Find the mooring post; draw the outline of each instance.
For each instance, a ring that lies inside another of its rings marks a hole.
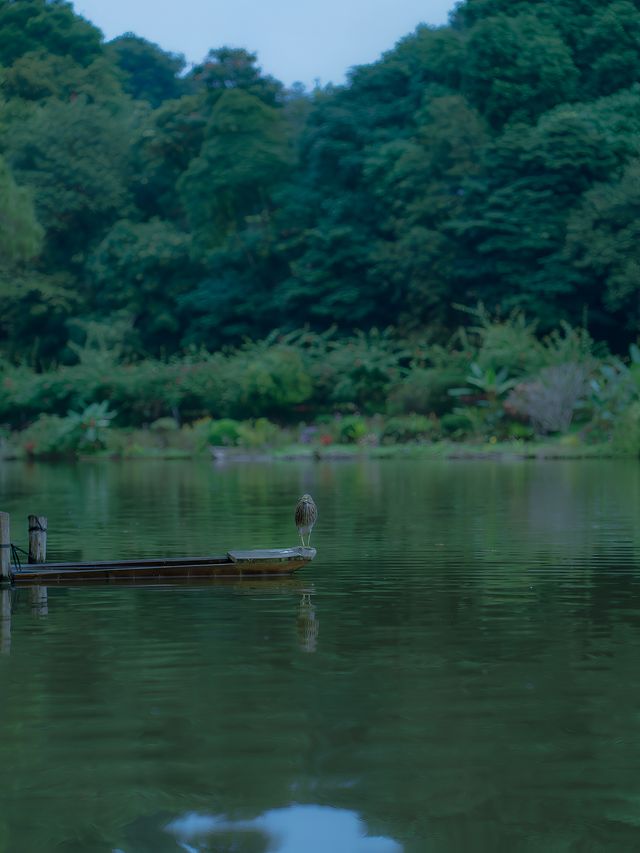
[[[5,581],[10,580],[11,576],[11,548],[10,525],[10,514],[5,512],[0,512],[0,580]]]
[[[30,564],[35,563],[44,563],[46,559],[47,531],[48,524],[46,516],[28,515],[29,544],[28,553],[28,561]]]
[[[5,655],[9,655],[11,651],[11,612],[12,608],[11,593],[11,589],[6,587],[0,590],[0,654]]]

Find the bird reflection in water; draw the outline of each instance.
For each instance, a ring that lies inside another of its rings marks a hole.
[[[311,590],[303,591],[297,613],[296,626],[299,646],[302,651],[309,653],[315,652],[317,648],[319,629],[319,621],[316,615],[316,610],[311,598]]]

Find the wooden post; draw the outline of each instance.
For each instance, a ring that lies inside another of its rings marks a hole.
[[[11,651],[11,608],[12,604],[11,597],[11,588],[5,588],[0,591],[0,654],[5,655],[9,655]]]
[[[46,559],[47,531],[48,522],[46,516],[28,515],[29,528],[28,526],[29,534],[28,563],[44,563]]]
[[[10,513],[0,512],[0,581],[6,581],[10,580],[11,574],[11,548],[10,525]]]

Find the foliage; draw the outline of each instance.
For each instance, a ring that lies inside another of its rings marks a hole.
[[[31,51],[42,49],[52,54],[72,57],[76,62],[86,65],[100,55],[100,44],[102,35],[98,29],[73,12],[72,5],[64,0],[22,0],[15,2],[5,0],[0,6],[0,65],[10,66],[18,58]]]
[[[368,412],[379,411],[383,408],[389,390],[405,373],[403,362],[409,357],[405,344],[397,339],[391,330],[380,332],[375,329],[367,334],[360,332],[350,338],[337,339],[331,336],[307,337],[306,342],[311,374],[316,398],[328,400],[340,407],[354,407]]]
[[[462,0],[446,28],[419,27],[373,63],[352,69],[344,86],[291,91],[262,71],[253,52],[218,46],[186,73],[183,59],[129,32],[105,44],[102,33],[61,0],[8,0],[0,4],[0,260],[1,353],[26,377],[7,417],[25,422],[43,412],[65,416],[69,406],[111,400],[121,423],[138,424],[176,415],[293,420],[305,412],[448,414],[454,401],[447,391],[466,384],[496,417],[506,382],[532,383],[545,369],[583,363],[592,379],[604,357],[590,336],[623,354],[640,333],[637,293],[640,135],[640,9],[630,0],[538,0]],[[125,355],[101,366],[75,363],[78,323],[107,323],[129,316]],[[487,306],[465,313],[465,330],[456,334],[457,304]],[[286,336],[303,327],[308,338]]]
[[[38,219],[46,230],[45,255],[50,261],[72,268],[86,258],[87,249],[104,228],[109,226],[127,203],[127,116],[114,115],[107,108],[79,100],[66,103],[53,100],[30,111],[22,122],[16,126],[7,142],[6,156],[17,178],[33,191]]]
[[[469,367],[469,373],[465,380],[472,388],[456,388],[450,389],[449,394],[460,397],[472,397],[480,392],[479,403],[494,406],[514,385],[516,381],[508,378],[510,372],[504,367],[496,371],[492,366],[484,369],[476,362],[472,362]]]
[[[415,366],[410,369],[406,375],[399,382],[392,386],[389,392],[387,406],[390,414],[418,414],[427,415],[431,413],[441,415],[451,410],[454,401],[449,393],[450,388],[460,386],[465,377],[465,372],[462,368],[454,367],[433,367],[427,368]]]
[[[0,273],[20,263],[31,260],[40,250],[43,232],[36,219],[31,197],[25,189],[17,186],[4,160],[0,156]]]
[[[443,415],[440,421],[441,428],[444,434],[456,438],[463,438],[470,434],[474,431],[474,423],[469,412],[456,411]]]
[[[576,407],[588,390],[589,371],[587,365],[569,362],[544,368],[535,379],[518,384],[509,396],[505,404],[508,412],[528,419],[540,433],[565,432],[570,426]]]
[[[385,422],[381,434],[381,440],[383,444],[401,444],[411,442],[429,441],[438,436],[439,430],[437,421],[423,415],[414,414],[388,418]]]
[[[210,444],[216,446],[236,446],[239,442],[240,433],[239,428],[239,422],[232,419],[220,419],[218,420],[213,420],[209,423],[207,431],[207,439]]]
[[[631,406],[627,408],[616,422],[614,427],[612,439],[612,446],[619,454],[636,458],[640,458],[640,402],[634,402]]]
[[[29,456],[51,456],[82,453],[92,453],[105,448],[108,440],[108,430],[116,413],[110,411],[106,402],[89,404],[83,411],[71,412],[65,417],[53,415],[40,415],[36,421],[21,434],[22,445]]]
[[[178,75],[184,70],[186,63],[184,57],[163,51],[159,46],[139,37],[132,33],[127,33],[110,41],[106,47],[106,54],[120,71],[123,77],[123,90],[136,100],[146,101],[155,109],[164,101],[179,97],[183,93],[184,85]]]
[[[351,415],[341,418],[337,423],[337,430],[338,442],[346,444],[356,444],[362,441],[367,435],[369,430],[366,420],[359,416]]]

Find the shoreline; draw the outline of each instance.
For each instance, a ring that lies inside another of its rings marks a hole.
[[[235,447],[208,447],[200,451],[187,450],[175,447],[147,448],[133,447],[124,453],[105,449],[93,453],[45,454],[34,455],[7,448],[0,455],[0,461],[53,462],[82,463],[88,462],[151,461],[196,461],[209,460],[216,465],[310,461],[317,462],[338,462],[392,459],[447,461],[558,461],[594,459],[637,459],[634,455],[616,452],[610,443],[587,445],[561,438],[547,441],[520,441],[475,443],[445,441],[369,446],[339,444],[323,447],[295,444],[278,447],[254,449]]]

